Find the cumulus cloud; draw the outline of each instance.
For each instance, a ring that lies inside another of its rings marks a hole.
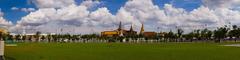
[[[100,4],[102,4],[98,1],[86,0],[88,1],[85,1],[79,5],[84,6],[85,6],[89,8],[91,8],[95,7]]]
[[[0,27],[10,27],[12,24],[12,22],[8,21],[2,17],[0,17]]]
[[[151,0],[132,0],[134,1],[129,1],[122,7],[118,13],[124,13],[120,11],[122,10],[126,10],[123,12],[128,12],[122,15],[124,15],[128,16],[125,20],[129,19],[133,19],[134,23],[136,23],[138,26],[139,24],[135,22],[144,22],[148,31],[149,30],[157,31],[157,27],[161,29],[162,31],[167,30],[180,28],[184,29],[189,32],[190,31],[196,29],[204,29],[202,28],[216,29],[216,27],[221,27],[230,23],[234,24],[239,25],[240,16],[240,12],[236,10],[232,10],[232,8],[219,8],[213,9],[209,7],[211,6],[206,6],[204,5],[197,8],[192,11],[186,11],[185,9],[181,8],[176,8],[170,4],[165,4],[163,8],[161,9],[156,5],[153,4]],[[218,6],[216,7],[220,7],[222,6]],[[119,17],[118,15],[115,17]],[[237,0],[236,1],[233,2],[237,2]],[[213,0],[216,1],[218,0]],[[208,3],[203,3],[206,4]]]
[[[240,6],[239,2],[240,4],[240,0],[202,0],[204,5],[211,8],[235,8]]]
[[[111,30],[115,29],[120,21],[122,21],[125,29],[128,29],[131,24],[134,25],[136,31],[140,31],[139,30],[141,26],[141,22],[145,24],[145,30],[148,31],[159,31],[158,28],[162,31],[166,31],[173,30],[179,28],[181,28],[187,31],[187,32],[191,31],[195,29],[201,29],[205,28],[214,29],[217,27],[221,27],[229,23],[230,22],[233,24],[240,25],[240,11],[229,8],[228,7],[228,5],[221,5],[222,4],[225,4],[219,0],[218,1],[218,2],[208,0],[208,1],[203,0],[204,5],[201,6],[197,8],[192,11],[186,11],[185,9],[181,8],[177,8],[170,4],[165,4],[163,8],[159,8],[158,6],[153,4],[154,3],[150,0],[131,0],[127,2],[126,3],[126,4],[120,8],[116,14],[116,15],[111,14],[107,8],[105,7],[101,7],[94,11],[89,11],[89,8],[93,7],[92,6],[92,5],[96,5],[100,3],[92,3],[95,1],[85,1],[81,4],[80,5],[72,4],[69,5],[62,4],[65,5],[60,7],[62,8],[56,9],[56,7],[42,8],[36,11],[32,12],[28,15],[24,17],[19,21],[18,21],[16,25],[12,31],[19,29],[20,30],[26,30],[34,32],[39,31],[45,32],[60,33],[86,33],[99,32],[105,30]],[[227,8],[214,8],[214,9],[211,7],[227,7]],[[219,3],[220,5],[218,5],[214,6],[212,5]],[[226,2],[226,4],[228,4],[228,2]]]
[[[74,0],[33,0],[32,2],[39,8],[59,8],[66,7],[70,5],[75,4]]]
[[[8,28],[8,27],[12,26],[12,22],[8,21],[7,20],[3,18],[4,13],[2,11],[1,13],[1,8],[0,11],[0,27]]]
[[[77,30],[77,28],[83,28],[81,30],[84,30],[87,34],[87,30],[89,32],[92,32],[90,28],[89,30],[89,27],[95,27],[91,29],[94,30],[100,30],[95,28],[100,28],[106,26],[110,26],[110,24],[114,24],[110,22],[114,20],[115,20],[113,15],[109,12],[107,8],[100,8],[96,11],[92,12],[88,11],[88,6],[84,5],[79,5],[72,4],[67,7],[63,7],[59,9],[51,8],[42,8],[34,12],[32,12],[28,15],[24,17],[19,21],[18,21],[16,26],[14,28],[21,30],[25,29],[34,30],[40,30],[46,32],[51,32],[58,33],[54,30],[59,30],[63,28],[62,32],[63,31],[66,33],[68,33],[67,29],[68,29],[72,30],[68,27],[74,26]],[[58,27],[54,29],[49,29],[47,28],[52,28],[52,26]],[[67,27],[65,28],[64,26],[69,26]],[[87,27],[85,28],[82,27]],[[79,29],[78,32],[80,31]],[[89,3],[88,5],[90,5]]]

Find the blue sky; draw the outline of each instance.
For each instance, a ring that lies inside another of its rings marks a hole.
[[[26,0],[0,0],[0,6],[1,10],[4,14],[4,18],[11,21],[15,23],[16,21],[21,19],[21,17],[22,17],[28,14],[28,13],[21,11],[17,11],[11,10],[12,7],[25,8],[36,8],[35,5],[28,3],[28,1]]]
[[[1,10],[4,14],[3,18],[4,17],[6,20],[13,21],[11,22],[15,23],[23,17],[29,14],[29,12],[26,12],[17,10],[13,10],[11,9],[12,7],[23,8],[35,8],[37,10],[38,8],[32,3],[27,0],[0,0],[0,6]],[[190,11],[194,9],[199,7],[202,4],[200,0],[153,0],[153,2],[154,4],[160,6],[158,7],[163,8],[164,4],[171,4],[175,7],[179,8],[183,8],[187,10],[188,11]],[[110,12],[110,13],[115,14],[116,14],[116,13],[119,9],[121,7],[129,0],[99,0],[102,2],[101,6],[97,6],[100,7],[107,7]],[[74,0],[78,3],[75,4],[80,4],[83,0]],[[92,9],[95,10],[97,9]]]

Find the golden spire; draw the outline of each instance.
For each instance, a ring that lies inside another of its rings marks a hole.
[[[140,34],[143,34],[144,30],[144,26],[142,22],[142,28],[141,26]]]

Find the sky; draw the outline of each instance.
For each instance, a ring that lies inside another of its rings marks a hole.
[[[0,0],[0,26],[6,28],[13,33],[33,33],[39,31],[45,33],[61,33],[80,34],[95,33],[108,30],[112,30],[116,29],[120,21],[123,22],[124,29],[129,29],[130,25],[133,25],[135,30],[138,32],[143,22],[146,31],[166,31],[175,30],[179,28],[186,30],[186,33],[196,29],[200,29],[207,28],[212,30],[229,24],[240,25],[240,0]]]

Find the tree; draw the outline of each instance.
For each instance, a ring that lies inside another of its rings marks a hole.
[[[23,35],[22,40],[27,40],[26,35]]]
[[[191,43],[193,41],[194,33],[195,32],[191,32],[182,36],[185,38],[187,39],[185,40],[190,40]]]
[[[171,31],[167,33],[165,37],[166,38],[171,41],[172,40],[174,40],[176,36],[176,35]]]
[[[35,35],[36,40],[39,41],[39,40],[41,33],[40,31],[37,31]]]
[[[45,40],[46,38],[47,37],[43,36],[42,35],[41,40]]]
[[[191,37],[190,41],[192,42],[194,40],[198,40],[202,38],[201,34],[203,33],[199,31],[201,30],[194,30],[194,31],[188,34],[187,34],[190,39]]]
[[[178,29],[177,32],[178,36],[177,34],[178,40],[180,39],[181,42],[182,40],[182,35],[184,31],[182,29]]]
[[[22,40],[21,37],[21,35],[17,34],[19,35],[16,35],[15,39],[18,40]]]
[[[206,36],[208,40],[211,39],[212,35],[213,35],[212,31],[209,30],[206,35]]]
[[[201,37],[200,38],[204,40],[209,40],[211,38],[212,34],[212,32],[206,28],[205,29],[201,31],[201,36],[200,34]]]
[[[225,38],[227,33],[229,29],[228,29],[225,27],[220,27],[222,28],[218,28],[218,29],[214,31],[214,37],[217,39],[214,41],[220,43],[221,41],[221,39]]]
[[[9,32],[5,33],[4,32],[0,32],[0,40],[4,40],[9,37]]]
[[[49,43],[50,41],[51,43],[52,37],[51,33],[50,35],[49,33],[46,37]]]
[[[230,30],[228,34],[231,38],[232,39],[234,39],[236,43],[238,37],[239,37],[240,30],[238,30],[237,25],[233,25],[232,28],[233,26],[233,30]],[[234,37],[236,38],[233,38]]]
[[[59,38],[58,35],[52,35],[53,41],[56,42],[60,39]]]
[[[237,25],[233,25],[232,28],[233,26],[233,30],[237,30],[238,26],[237,28]]]
[[[181,37],[184,31],[181,29],[179,29],[177,30],[178,38],[182,38]]]

